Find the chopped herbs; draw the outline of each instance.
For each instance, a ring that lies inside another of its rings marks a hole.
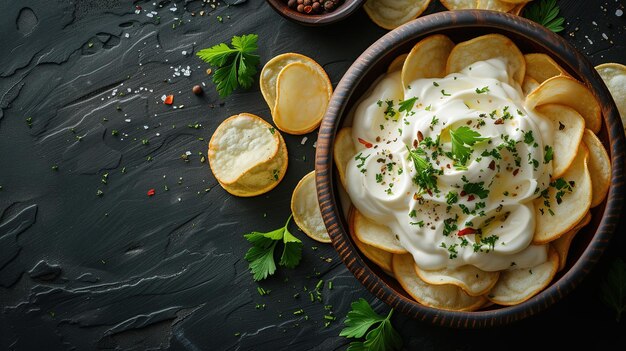
[[[414,97],[409,99],[404,100],[399,103],[399,107],[398,111],[401,112],[405,112],[409,113],[414,107],[415,103],[418,99],[418,97]]]
[[[489,92],[489,90],[488,86],[485,86],[485,87],[478,89],[480,88],[476,88],[476,90],[475,90],[477,94],[482,94],[488,92]]]
[[[452,146],[452,154],[455,160],[459,161],[461,165],[465,165],[469,158],[473,150],[469,147],[475,145],[476,143],[490,139],[485,137],[481,137],[481,134],[473,130],[466,126],[462,126],[454,130],[450,129],[449,133],[451,138]]]
[[[442,95],[445,96],[451,96],[451,94],[446,93],[444,89],[442,89],[441,92]]]
[[[365,341],[352,341],[346,351],[378,350],[382,351],[387,350],[397,350],[402,348],[402,339],[391,323],[391,317],[393,313],[393,308],[386,317],[384,317],[376,313],[365,299],[361,298],[351,304],[351,310],[348,314],[344,322],[345,326],[342,330],[339,335],[349,338],[361,338],[365,336]]]
[[[546,164],[553,160],[553,149],[551,146],[547,145],[544,148],[544,164]]]
[[[422,158],[422,155],[425,154],[425,151],[421,149],[417,149],[411,150],[407,145],[406,147],[409,152],[409,157],[413,162],[416,172],[413,182],[417,185],[424,191],[433,191],[438,192],[437,183],[437,179],[436,174],[438,173],[433,167],[431,163]]]

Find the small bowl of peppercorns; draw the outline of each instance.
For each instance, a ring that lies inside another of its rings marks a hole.
[[[284,17],[295,22],[305,25],[312,26],[324,25],[340,21],[353,13],[361,7],[365,1],[363,0],[266,0],[271,7]]]

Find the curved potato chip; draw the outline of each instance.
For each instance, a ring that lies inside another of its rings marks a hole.
[[[524,78],[522,85],[522,90],[525,96],[529,94],[534,90],[540,85],[535,79],[527,75]]]
[[[330,244],[331,240],[323,221],[318,201],[315,180],[315,171],[311,171],[300,180],[293,192],[291,200],[291,209],[294,220],[300,229],[311,238],[317,241]]]
[[[581,142],[576,156],[568,170],[558,179],[551,184],[545,197],[541,196],[534,200],[536,219],[536,227],[533,239],[533,244],[545,244],[560,237],[579,223],[590,208],[592,188],[587,162],[589,151],[585,145]]]
[[[449,54],[455,45],[446,35],[436,34],[420,40],[411,50],[402,68],[402,80],[403,88],[406,88],[409,84],[417,79],[424,78],[440,78],[446,76],[446,64]]]
[[[559,263],[559,257],[555,250],[550,247],[547,261],[531,268],[523,268],[504,271],[502,272],[498,281],[491,291],[487,294],[487,298],[494,303],[502,305],[515,305],[524,302],[535,295],[548,286],[556,274]]]
[[[508,12],[514,9],[515,4],[510,3],[498,0],[477,0],[476,7],[477,9],[490,10],[498,11],[503,12]]]
[[[271,160],[255,167],[247,172],[234,183],[226,184],[218,181],[221,186],[228,192],[233,195],[241,197],[251,197],[263,194],[271,190],[281,182],[286,172],[288,165],[288,152],[282,136],[280,136],[281,143],[277,155]]]
[[[568,76],[557,76],[548,79],[544,82],[527,96],[526,101],[527,107],[531,109],[544,104],[561,104],[574,108],[585,120],[585,126],[596,133],[600,130],[602,121],[601,118],[601,111],[600,106],[594,96],[588,88],[578,81]]]
[[[474,9],[476,8],[476,0],[440,0],[441,3],[449,10]]]
[[[577,154],[579,145],[583,137],[585,126],[585,122],[578,112],[571,108],[563,105],[548,104],[538,107],[537,110],[541,116],[549,120],[553,127],[554,136],[553,141],[553,157],[552,164],[553,166],[552,179],[559,178],[567,171]]]
[[[351,237],[358,249],[369,259],[375,264],[377,265],[387,273],[392,273],[392,262],[393,254],[389,252],[380,249],[364,243],[360,240],[355,233],[353,225],[349,225],[349,230]],[[349,223],[353,223],[354,212],[356,211],[353,206],[350,211],[349,218]]]
[[[283,68],[292,63],[296,62],[300,62],[307,65],[325,75],[323,68],[315,61],[307,56],[295,53],[284,53],[273,58],[265,64],[260,74],[259,83],[261,92],[272,114],[276,102],[277,80],[279,74]]]
[[[616,104],[624,125],[626,125],[626,66],[618,63],[606,63],[595,67],[608,88]]]
[[[376,223],[363,216],[359,211],[355,209],[354,214],[353,221],[350,226],[354,228],[355,235],[364,243],[377,248],[393,253],[402,254],[407,252],[398,240],[398,239],[387,226]]]
[[[521,85],[525,75],[525,61],[523,55],[513,41],[503,35],[497,34],[487,34],[458,44],[451,50],[447,63],[447,74],[458,72],[475,62],[487,60],[493,58],[502,57],[506,59],[509,72],[515,81]]]
[[[610,159],[604,146],[594,133],[587,129],[586,129],[582,139],[589,150],[589,155],[588,164],[592,186],[592,195],[591,208],[595,207],[602,203],[608,192],[611,181],[611,173],[612,169]]]
[[[576,234],[585,226],[590,222],[591,218],[590,212],[587,213],[581,222],[580,222],[571,230],[559,238],[553,241],[551,244],[557,253],[559,257],[559,263],[558,272],[564,269],[566,265],[567,259],[568,254],[571,243]]]
[[[337,133],[334,145],[333,153],[335,164],[337,168],[342,185],[346,188],[346,171],[347,165],[351,158],[356,154],[356,150],[352,138],[352,128],[348,127],[343,128]]]
[[[367,0],[363,6],[365,11],[373,22],[382,28],[391,30],[416,18],[427,8],[431,0]]]
[[[276,126],[282,131],[298,135],[310,132],[319,126],[324,115],[332,94],[332,87],[327,75],[301,62],[293,62],[283,68],[280,72],[277,79],[277,91],[276,102],[273,111],[273,119]]]
[[[484,305],[486,301],[484,296],[471,296],[466,293],[460,288],[453,285],[432,285],[425,282],[419,277],[415,271],[414,266],[415,262],[412,256],[408,254],[403,255],[395,254],[393,257],[393,273],[400,284],[408,294],[421,304],[429,307],[455,311],[473,311]]]
[[[528,2],[524,2],[522,3],[516,4],[516,6],[511,10],[508,12],[515,15],[520,16],[527,3]]]
[[[389,65],[386,73],[390,73],[401,70],[408,55],[409,54],[404,54],[397,56]]]
[[[425,282],[434,285],[454,285],[459,287],[465,291],[469,296],[477,296],[486,294],[497,282],[500,272],[485,272],[472,265],[467,265],[456,268],[447,268],[436,270],[422,270],[419,266],[415,265],[416,274]]]
[[[541,53],[533,53],[524,55],[526,63],[526,75],[536,80],[539,84],[552,77],[562,75],[569,76],[569,74],[562,68],[548,55]]]

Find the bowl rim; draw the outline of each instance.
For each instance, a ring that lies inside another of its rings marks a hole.
[[[619,221],[623,204],[625,187],[623,173],[624,167],[622,159],[625,151],[625,140],[622,122],[610,93],[591,63],[576,49],[563,38],[531,21],[511,14],[481,10],[461,10],[440,12],[419,18],[395,29],[383,36],[362,53],[349,68],[337,86],[320,127],[318,137],[315,164],[317,193],[323,219],[335,249],[347,267],[366,288],[379,299],[408,316],[442,326],[461,328],[481,328],[505,325],[534,315],[544,310],[571,292],[591,270],[607,247]],[[522,303],[491,310],[468,312],[450,311],[428,307],[406,298],[398,293],[373,272],[360,256],[341,220],[334,190],[333,153],[334,140],[347,103],[369,69],[392,48],[423,37],[445,30],[478,27],[510,32],[541,47],[552,56],[559,57],[571,70],[579,75],[585,85],[589,87],[601,106],[603,119],[609,139],[612,166],[611,183],[603,215],[588,245],[571,268],[549,286],[536,295]]]
[[[334,11],[327,13],[311,15],[307,14],[302,14],[289,8],[282,0],[266,0],[267,3],[277,12],[282,16],[294,22],[308,26],[317,26],[331,24],[342,20],[348,17],[357,10],[364,4],[365,0],[347,0]]]

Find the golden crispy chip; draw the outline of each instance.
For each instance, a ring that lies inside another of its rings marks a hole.
[[[587,212],[583,219],[571,230],[559,238],[553,241],[551,244],[554,249],[558,254],[559,258],[559,263],[558,272],[564,269],[566,265],[567,259],[568,254],[571,243],[576,234],[585,226],[590,222],[591,218],[590,212]]]
[[[277,79],[277,92],[276,101],[273,111],[273,121],[279,129],[288,133],[297,135],[309,133],[319,126],[324,115],[332,94],[332,86],[325,72],[313,68],[309,65],[301,62],[293,62],[283,68],[280,72]]]
[[[441,3],[449,10],[474,9],[476,8],[476,0],[440,0]]]
[[[392,260],[393,254],[387,251],[374,247],[370,245],[366,244],[359,240],[354,231],[354,226],[350,224],[349,229],[350,235],[358,249],[370,260],[377,265],[387,273],[392,275]],[[349,219],[349,223],[353,223],[354,214],[356,210],[352,207],[350,210]]]
[[[551,77],[562,75],[569,76],[569,74],[561,67],[548,55],[541,53],[533,53],[524,55],[526,63],[526,75],[536,80],[540,84]]]
[[[402,80],[403,88],[406,88],[412,82],[418,79],[425,78],[440,78],[446,76],[446,63],[449,55],[455,44],[445,35],[437,34],[423,39],[414,46],[408,55],[402,69]]]
[[[527,3],[525,1],[524,3],[520,3],[516,5],[513,9],[508,12],[518,16],[521,16],[521,14]]]
[[[498,281],[491,291],[487,294],[487,298],[494,303],[502,305],[515,305],[523,302],[535,295],[548,286],[556,274],[559,263],[559,257],[555,250],[550,247],[547,262],[541,264],[531,268],[523,268],[504,271],[502,272]]]
[[[346,188],[346,171],[347,165],[351,158],[356,154],[356,150],[352,138],[352,128],[348,127],[344,127],[337,133],[334,145],[333,153],[335,164],[337,168],[342,185]]]
[[[363,6],[370,19],[380,27],[391,30],[416,18],[427,8],[431,0],[367,0]]]
[[[362,215],[359,211],[355,209],[354,214],[353,221],[350,226],[354,228],[355,234],[362,242],[371,246],[393,253],[402,254],[407,252],[398,240],[397,236],[393,234],[389,227],[374,222]]]
[[[393,72],[402,70],[402,68],[406,59],[408,55],[409,54],[403,54],[398,56],[392,61],[388,67],[387,72],[387,73],[391,73]]]
[[[553,167],[552,178],[555,179],[560,177],[567,171],[577,154],[579,145],[583,137],[585,126],[585,122],[578,112],[571,108],[563,105],[549,104],[538,107],[537,110],[541,116],[547,119],[551,122],[554,133],[552,149],[553,149],[553,158],[552,163]]]
[[[416,274],[425,282],[434,285],[452,285],[457,286],[464,290],[469,296],[477,296],[486,294],[497,282],[500,272],[485,272],[472,265],[467,265],[456,268],[447,268],[436,270],[422,270],[419,266],[415,265]]]
[[[259,83],[262,94],[271,112],[273,110],[276,102],[277,80],[279,74],[282,70],[285,67],[289,64],[296,62],[300,62],[307,65],[325,75],[323,68],[314,60],[306,56],[295,53],[284,53],[273,58],[265,64],[260,74]]]
[[[294,221],[310,238],[320,242],[327,243],[331,242],[329,235],[324,224],[320,210],[315,182],[315,171],[311,171],[300,180],[293,192],[291,200],[291,209]]]
[[[574,227],[584,216],[590,208],[592,195],[592,188],[587,161],[589,152],[584,143],[580,143],[577,155],[569,168],[562,176],[551,184],[545,198],[541,196],[534,200],[536,219],[536,227],[533,239],[533,244],[545,244],[558,238]]]
[[[608,192],[611,181],[611,175],[612,169],[610,159],[604,146],[594,133],[587,129],[586,129],[583,136],[583,141],[590,151],[588,164],[592,186],[592,196],[591,207],[595,207],[602,203]]]
[[[578,81],[570,77],[564,76],[557,76],[548,79],[527,96],[526,102],[527,106],[531,109],[544,104],[561,104],[574,108],[585,120],[585,127],[596,133],[600,130],[602,121],[601,118],[601,111],[600,106],[594,96],[588,88]]]
[[[393,257],[393,273],[400,284],[406,291],[410,295],[419,303],[429,307],[457,311],[473,311],[481,307],[486,302],[484,296],[471,296],[464,292],[463,289],[453,285],[432,285],[425,282],[416,274],[414,267],[415,263],[413,257],[409,254],[400,255],[396,253]]]
[[[498,0],[477,0],[476,7],[478,9],[491,10],[503,12],[508,12],[514,9],[515,4],[510,3]]]
[[[626,125],[626,66],[618,63],[606,63],[595,67],[608,88],[616,104],[624,125]]]
[[[540,85],[535,79],[527,75],[524,78],[522,85],[522,90],[525,96],[529,94],[534,90]]]
[[[508,38],[499,34],[487,34],[458,44],[453,48],[448,58],[447,65],[447,74],[458,72],[476,62],[501,57],[506,59],[508,70],[514,80],[521,85],[525,75],[525,61],[523,55],[515,44]]]

